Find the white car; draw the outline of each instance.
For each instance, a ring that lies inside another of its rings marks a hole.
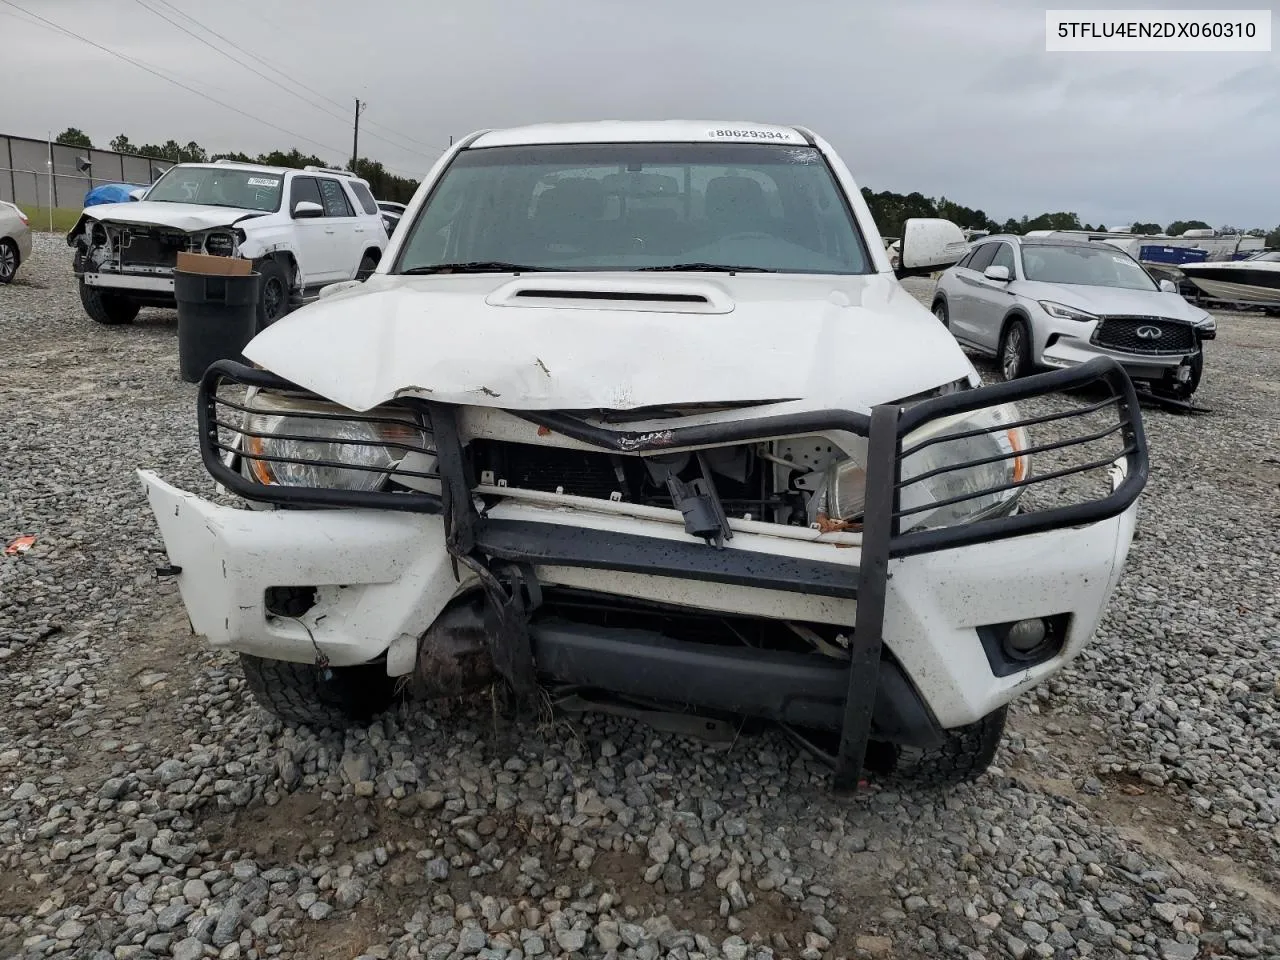
[[[0,284],[8,284],[13,280],[20,265],[30,257],[32,247],[31,232],[29,218],[15,205],[6,201],[0,201]]]
[[[1110,244],[1070,239],[1010,235],[985,238],[939,279],[933,299],[933,313],[963,345],[995,357],[1006,381],[1046,368],[1067,368],[1103,355],[1119,361],[1133,379],[1148,383],[1156,393],[1184,402],[1195,392],[1203,373],[1203,342],[1216,336],[1216,323],[1208,312],[1187,302],[1169,281],[1157,282],[1126,252]]]
[[[87,207],[66,240],[75,250],[74,265],[84,309],[90,318],[105,325],[131,323],[142,305],[174,307],[173,273],[179,251],[248,258],[262,277],[258,318],[260,328],[271,324],[326,284],[367,277],[375,269],[388,242],[381,215],[366,182],[345,171],[313,167],[298,170],[218,160],[212,163],[175,165],[151,186],[142,200]]]
[[[407,205],[391,201],[378,201],[377,204],[380,210],[388,236],[392,234],[403,216]]]
[[[1141,423],[1129,378],[1111,361],[986,389],[954,340],[898,281],[855,181],[829,145],[807,129],[749,123],[671,121],[549,125],[476,133],[449,150],[420,186],[377,272],[363,284],[337,285],[248,344],[252,367],[220,360],[204,375],[199,402],[203,462],[218,482],[256,510],[218,504],[139,471],[193,626],[217,648],[238,652],[249,687],[263,705],[291,723],[337,724],[370,717],[403,690],[448,697],[500,680],[519,693],[663,718],[749,716],[776,723],[834,766],[837,784],[855,786],[864,767],[927,785],[975,777],[991,762],[1011,700],[1057,673],[1090,639],[1124,564],[1147,471]],[[1025,488],[1098,467],[1085,436],[1040,445],[1083,415],[1117,420],[1096,490],[1071,490],[1061,502],[1020,496]],[[955,261],[966,249],[958,227],[943,220],[911,220],[902,232],[902,274],[927,274]],[[1089,384],[1106,388],[1111,400],[1048,415],[1021,415],[1011,401],[1067,402],[1057,391]]]

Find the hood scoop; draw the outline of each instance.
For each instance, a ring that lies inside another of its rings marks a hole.
[[[690,281],[667,278],[626,277],[576,274],[558,276],[520,277],[501,286],[485,299],[489,306],[642,311],[672,313],[726,314],[734,309],[733,301],[722,287],[712,282],[697,280]]]

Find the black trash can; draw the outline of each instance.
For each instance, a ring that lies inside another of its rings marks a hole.
[[[180,377],[187,382],[197,382],[215,360],[228,359],[245,362],[241,352],[256,333],[261,277],[257,272],[242,276],[218,276],[174,271],[174,293],[177,304]]]

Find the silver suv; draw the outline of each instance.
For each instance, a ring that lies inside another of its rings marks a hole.
[[[932,311],[961,344],[997,358],[1005,380],[1016,379],[1042,367],[1068,368],[1103,354],[1119,361],[1134,381],[1146,382],[1156,394],[1185,400],[1195,392],[1203,371],[1202,342],[1216,336],[1213,316],[1183,299],[1170,282],[1157,283],[1139,263],[1120,249],[1105,243],[1002,235],[984,239],[938,280]]]

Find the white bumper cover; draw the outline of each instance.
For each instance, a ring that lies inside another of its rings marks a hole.
[[[323,654],[335,667],[365,662],[386,653],[389,674],[408,673],[414,662],[417,640],[453,597],[474,587],[464,566],[456,580],[440,516],[368,510],[247,510],[220,506],[170,486],[149,471],[138,471],[166,544],[193,627],[216,647],[277,659],[311,663]],[[892,560],[890,565],[883,638],[944,728],[971,723],[1057,671],[1080,651],[1093,632],[1123,566],[1134,529],[1136,505],[1114,519],[1085,526]],[[672,577],[539,565],[535,573],[544,584],[581,587],[621,596],[657,599],[694,608],[853,626],[856,601]],[[1073,614],[1063,653],[1051,660],[1005,678],[994,676],[975,630],[977,626],[1066,613]],[[687,540],[675,510],[671,521],[518,503],[508,500],[489,511],[490,517],[570,525],[675,540]],[[859,548],[755,533],[736,533],[728,549],[778,553],[848,566],[853,580],[861,557]],[[268,587],[316,587],[316,604],[300,619],[268,615],[264,600]]]

